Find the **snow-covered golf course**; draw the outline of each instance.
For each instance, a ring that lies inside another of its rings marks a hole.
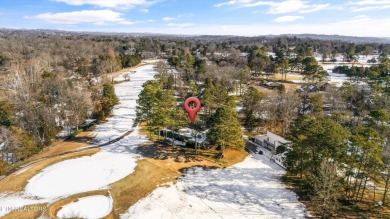
[[[280,180],[284,172],[282,168],[271,162],[263,156],[251,154],[242,162],[230,167],[222,169],[216,169],[207,171],[197,167],[189,169],[184,177],[174,185],[170,184],[168,188],[162,187],[157,189],[148,196],[132,206],[121,218],[304,218],[306,211],[304,205],[297,201],[296,194],[291,191],[287,190]]]
[[[302,218],[306,216],[306,209],[297,199],[296,194],[285,188],[281,180],[284,170],[260,155],[249,155],[244,161],[228,168],[221,169],[207,170],[197,167],[190,168],[184,176],[177,181],[177,183],[155,189],[152,193],[140,200],[123,214],[119,216],[123,218]],[[103,124],[98,125],[95,129],[95,143],[103,143],[119,137],[133,129],[132,133],[119,141],[101,148],[100,152],[93,155],[63,161],[47,167],[29,180],[22,193],[14,193],[0,194],[0,211],[0,217],[5,215],[12,209],[7,207],[17,208],[27,205],[42,203],[51,203],[75,194],[102,189],[108,189],[111,184],[133,173],[137,161],[143,157],[134,150],[148,140],[140,135],[137,127],[133,127],[135,116],[136,100],[144,82],[152,79],[155,74],[154,65],[148,64],[135,69],[135,73],[131,75],[131,80],[114,85],[120,104],[113,109],[113,115]],[[98,218],[106,216],[115,206],[115,201],[108,196],[88,196],[66,205],[56,214],[62,218],[77,216],[85,218]]]

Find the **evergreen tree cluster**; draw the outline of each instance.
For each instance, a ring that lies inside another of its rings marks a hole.
[[[113,85],[109,83],[104,83],[103,86],[101,98],[96,103],[96,110],[97,118],[101,120],[106,118],[107,117],[108,117],[111,112],[113,107],[118,104],[119,104],[119,100],[115,93],[115,89]]]

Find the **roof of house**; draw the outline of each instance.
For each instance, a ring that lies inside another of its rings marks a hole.
[[[269,141],[274,142],[278,142],[282,144],[290,143],[289,142],[289,141],[280,136],[268,131],[265,135],[259,135],[254,137],[260,140],[268,139],[269,137]]]

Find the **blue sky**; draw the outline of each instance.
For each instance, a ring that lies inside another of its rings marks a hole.
[[[324,0],[198,0],[0,0],[0,28],[55,29],[81,31],[147,32],[154,33],[231,35],[250,36],[272,34],[300,34],[304,33],[321,34],[334,34],[354,36],[367,36],[390,37],[390,0],[352,0],[346,1]]]

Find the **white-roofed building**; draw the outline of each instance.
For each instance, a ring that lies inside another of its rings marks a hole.
[[[271,132],[268,132],[264,135],[258,135],[254,137],[254,142],[267,149],[273,153],[275,153],[277,148],[278,147],[282,145],[287,145],[291,142],[282,137]]]
[[[257,144],[257,148],[256,153],[260,152],[271,159],[271,160],[279,165],[284,168],[286,168],[286,160],[288,152],[292,149],[288,146],[291,142],[287,140],[282,137],[271,132],[268,132],[264,135],[259,135],[255,136],[253,141]],[[276,153],[277,149],[280,146],[284,146],[286,147],[284,151],[283,152],[279,151],[279,154]]]

